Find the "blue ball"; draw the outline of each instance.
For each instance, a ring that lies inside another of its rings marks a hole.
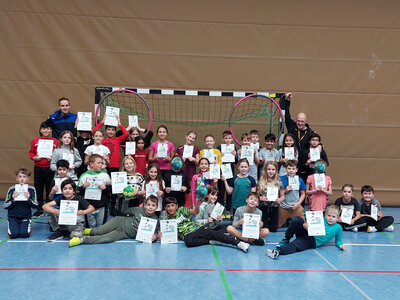
[[[325,173],[326,169],[326,163],[322,161],[318,161],[314,166],[315,173]]]
[[[179,157],[174,157],[171,161],[171,170],[177,172],[181,170],[183,166],[183,162],[181,158]]]
[[[197,198],[199,198],[204,199],[208,192],[208,190],[206,186],[207,185],[199,185],[196,187],[195,194]]]

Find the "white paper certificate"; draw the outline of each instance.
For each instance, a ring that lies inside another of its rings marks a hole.
[[[288,176],[288,185],[292,187],[292,190],[299,190],[300,186],[299,181],[299,176],[297,175],[293,176]]]
[[[342,223],[345,223],[350,225],[352,218],[354,210],[354,206],[353,205],[345,206],[347,205],[342,205],[341,208],[341,216],[340,216]]]
[[[40,138],[38,142],[37,153],[38,157],[46,158],[50,158],[52,157],[53,149],[53,140],[41,139]]]
[[[182,180],[183,176],[181,175],[171,175],[171,190],[174,191],[180,191],[182,187]]]
[[[241,149],[241,158],[246,158],[248,160],[249,164],[250,165],[254,165],[254,148],[250,146],[242,146]]]
[[[182,157],[185,158],[191,157],[193,156],[194,146],[192,145],[184,145],[184,147]]]
[[[69,162],[69,167],[73,166],[74,164],[74,155],[71,153],[62,153],[62,159],[63,159]]]
[[[216,202],[213,210],[210,216],[212,218],[216,220],[218,216],[223,214],[225,208],[224,207],[224,206],[217,202]]]
[[[168,146],[169,145],[165,144],[158,143],[157,150],[157,154],[158,158],[165,158],[167,155],[168,150]]]
[[[79,201],[71,200],[61,200],[60,203],[60,213],[58,221],[59,226],[60,225],[76,225],[77,221],[77,214],[79,203]]]
[[[24,195],[25,192],[28,192],[28,184],[22,184],[24,185],[18,184],[15,185],[15,190],[18,194],[18,196],[14,198],[14,201],[27,201],[28,199],[29,198]]]
[[[272,186],[268,186],[267,189],[267,197],[268,201],[274,201],[279,198],[279,188],[275,186],[271,187]]]
[[[251,143],[251,146],[256,149],[259,150],[259,142],[255,143]]]
[[[320,159],[320,152],[318,148],[310,148],[310,160],[314,162]]]
[[[78,118],[79,120],[77,126],[77,130],[80,131],[91,131],[92,129],[92,113],[90,112],[78,112]]]
[[[146,189],[146,199],[151,195],[153,195],[157,197],[158,186],[157,183],[148,183],[148,185],[147,183],[145,187]]]
[[[324,219],[323,212],[321,211],[306,211],[306,220],[309,226],[308,229],[308,235],[311,236],[322,236],[326,234],[325,232]]]
[[[145,243],[152,243],[152,237],[155,231],[157,223],[157,220],[149,218],[143,217],[141,217],[141,220],[138,227],[138,231],[136,236],[136,240],[141,241]]]
[[[118,127],[118,122],[116,117],[119,116],[120,112],[120,109],[115,107],[107,106],[106,107],[106,118],[104,124],[105,125],[113,126]]]
[[[222,164],[221,167],[221,174],[226,178],[224,179],[228,179],[233,178],[233,174],[232,169],[230,165],[231,164]]]
[[[58,188],[58,189],[56,193],[57,194],[62,194],[61,185],[62,182],[68,178],[69,177],[66,177],[62,178],[56,178],[54,179],[55,183],[55,184]]]
[[[220,179],[220,165],[218,164],[211,164],[209,167],[209,175],[211,179],[215,178]]]
[[[315,173],[314,176],[315,187],[322,186],[320,187],[326,188],[325,174],[321,173]]]
[[[244,220],[242,232],[242,236],[248,238],[258,239],[259,237],[259,232],[260,230],[259,225],[260,219],[261,221],[261,216],[257,214],[253,214],[245,213],[244,216]]]
[[[285,147],[284,150],[285,158],[291,160],[295,158],[294,153],[294,147]]]
[[[85,190],[84,198],[87,199],[96,200],[100,200],[102,191],[100,188],[98,188],[99,185],[104,183],[102,179],[98,178],[96,177],[98,176],[93,176],[89,178],[87,178],[87,180],[90,184]]]
[[[231,153],[234,149],[234,145],[232,144],[227,145],[225,144],[221,144],[221,153],[223,154],[222,157],[222,162],[235,162],[235,158],[233,154]]]
[[[378,206],[373,204],[371,204],[371,217],[375,220],[377,221],[378,217]]]
[[[128,116],[129,124],[130,127],[136,127],[137,129],[138,125],[138,116],[136,115],[132,115],[134,116]]]
[[[125,172],[111,172],[112,190],[112,194],[115,194],[122,193],[124,188],[128,185],[127,180],[127,173]]]
[[[128,155],[130,154],[133,155],[135,154],[136,147],[136,143],[134,142],[126,142],[125,149],[125,154]]]
[[[177,234],[178,234],[177,220],[161,220],[160,223],[160,229],[162,233],[161,242],[161,244],[177,243],[178,242],[178,238]]]
[[[210,164],[214,163],[215,159],[214,158],[214,154],[213,149],[204,149],[204,152],[203,157],[207,158],[209,160]]]

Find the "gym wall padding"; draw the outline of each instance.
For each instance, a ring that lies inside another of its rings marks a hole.
[[[376,0],[340,1],[186,1],[150,1],[106,0],[68,1],[44,0],[40,1],[4,0],[0,3],[0,57],[1,61],[0,82],[1,98],[0,125],[3,130],[0,145],[0,158],[3,164],[0,173],[0,197],[4,198],[8,187],[15,182],[14,170],[22,164],[34,168],[27,154],[31,138],[37,137],[39,123],[56,109],[61,95],[71,98],[72,112],[93,110],[95,86],[106,86],[208,90],[293,92],[292,114],[302,111],[306,112],[311,126],[320,133],[331,163],[327,173],[333,178],[334,194],[332,201],[339,195],[340,186],[350,181],[357,189],[355,195],[359,197],[359,189],[364,183],[375,186],[377,199],[386,205],[399,205],[400,189],[397,172],[400,168],[399,118],[400,70],[400,2]],[[202,145],[201,137],[197,144]]]

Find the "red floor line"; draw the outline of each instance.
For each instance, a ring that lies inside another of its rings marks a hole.
[[[164,268],[0,268],[0,271],[115,271],[113,270],[120,271],[217,271],[214,269],[186,269]]]
[[[305,272],[303,273],[310,272],[333,273],[391,273],[396,274],[400,273],[400,271],[383,271],[363,270],[312,270],[289,270],[269,269],[227,269],[226,272]]]

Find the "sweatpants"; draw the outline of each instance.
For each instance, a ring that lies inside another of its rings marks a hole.
[[[279,206],[276,207],[269,204],[266,206],[259,206],[259,208],[262,212],[262,216],[263,228],[268,228],[270,232],[276,232],[278,227],[279,215]]]
[[[118,194],[111,194],[110,213],[113,216],[117,216],[119,211],[120,211],[121,207],[120,208],[121,203],[119,203],[118,198]],[[119,168],[115,167],[106,167],[107,172],[111,179],[111,173],[114,172],[119,172]]]
[[[226,193],[226,190],[224,182],[222,180],[218,180],[218,202],[225,207],[226,212],[230,212],[231,211],[232,203],[232,194],[230,194]],[[232,178],[231,178],[227,180],[228,184],[229,185]],[[226,199],[225,197],[226,194]]]
[[[59,232],[63,233],[64,236],[68,236],[68,234],[70,238],[77,237],[82,237],[83,235],[84,226],[84,222],[79,222],[78,221],[76,225],[59,225],[58,222],[58,216],[55,215],[51,213],[45,212],[46,215],[51,228],[52,228],[53,232]]]
[[[54,172],[50,171],[50,167],[46,167],[34,166],[34,185],[36,192],[37,198],[38,204],[39,202],[38,209],[41,209],[44,202],[44,189],[46,192],[46,203],[50,192],[50,189],[52,181],[54,177]]]
[[[89,236],[83,236],[83,244],[98,244],[109,243],[120,240],[129,238],[125,233],[124,229],[125,217],[118,216],[112,219],[99,227],[93,228]]]
[[[377,230],[378,231],[382,231],[386,228],[394,223],[394,218],[391,216],[385,216],[380,219],[377,221],[370,217],[364,216],[366,217],[362,217],[354,222],[355,226],[360,228],[370,226],[375,226]]]
[[[312,248],[316,248],[316,243],[314,237],[308,235],[308,231],[303,227],[304,220],[300,217],[296,216],[293,219],[285,233],[285,238],[289,241],[296,234],[296,239],[284,245],[278,249],[280,255],[285,255],[306,250]]]
[[[235,246],[239,244],[240,241],[236,239],[229,235],[226,235],[223,231],[205,228],[204,225],[197,230],[188,234],[184,238],[184,242],[187,247],[195,247],[209,244],[209,240],[214,240],[219,241],[226,244],[230,244]]]
[[[30,237],[31,227],[31,219],[29,218],[20,218],[8,217],[8,234],[11,239],[18,238],[26,238]]]

